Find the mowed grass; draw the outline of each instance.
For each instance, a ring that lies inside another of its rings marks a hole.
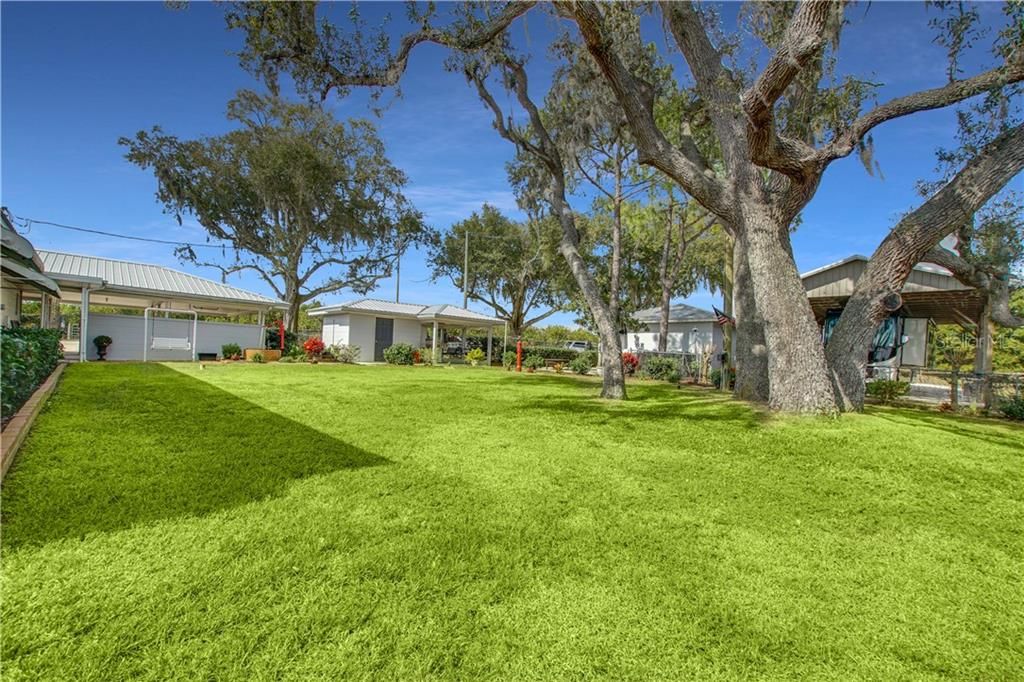
[[[2,670],[5,680],[332,679],[966,679],[1024,679],[1022,560],[1024,430],[1006,425],[880,407],[836,421],[772,419],[714,393],[646,383],[630,385],[632,401],[616,405],[599,400],[594,380],[467,369],[285,365],[237,366],[71,365],[3,486]]]

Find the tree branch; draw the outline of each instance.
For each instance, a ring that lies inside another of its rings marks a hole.
[[[650,84],[632,75],[615,51],[613,39],[606,34],[601,6],[593,2],[556,3],[557,11],[572,18],[578,26],[590,53],[606,78],[625,114],[635,139],[640,163],[653,166],[672,178],[692,196],[709,208],[722,215],[733,215],[733,205],[726,199],[724,187],[699,151],[691,138],[679,148],[672,145],[657,125],[654,115],[654,93]]]
[[[821,50],[825,44],[828,20],[835,7],[833,3],[820,0],[803,0],[787,27],[782,43],[752,86],[742,96],[742,105],[747,118],[747,144],[752,161],[758,165],[778,171],[801,182],[814,171],[812,162],[817,154],[814,147],[798,139],[780,135],[776,129],[774,117],[775,104],[803,69]]]
[[[524,321],[522,328],[525,329],[543,320],[560,311],[560,308],[553,308],[540,315],[534,317],[534,318]]]
[[[944,86],[901,97],[879,106],[856,119],[849,128],[817,153],[816,161],[822,165],[849,155],[868,132],[881,123],[918,112],[945,107],[997,88],[1024,80],[1024,50],[1018,49],[1014,56],[1004,65],[967,79],[952,82]]]
[[[493,41],[517,18],[527,12],[536,4],[536,0],[514,0],[504,4],[499,12],[469,32],[452,32],[426,26],[418,31],[407,34],[401,38],[398,50],[384,66],[372,70],[366,67],[353,73],[347,73],[330,61],[309,65],[329,75],[328,89],[356,86],[383,87],[394,86],[399,82],[407,67],[410,54],[415,47],[422,43],[433,43],[454,49],[468,51],[480,49]],[[270,61],[290,60],[296,62],[317,58],[301,47],[281,49],[267,54],[266,59]],[[300,7],[306,3],[295,3],[299,6],[294,9],[298,21],[312,23],[311,30],[316,31],[314,12]]]

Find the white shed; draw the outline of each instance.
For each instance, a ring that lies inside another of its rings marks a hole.
[[[716,315],[712,312],[681,303],[671,305],[670,310],[666,352],[693,354],[700,354],[710,350],[714,355],[716,367],[723,345],[723,337],[721,327],[717,324]],[[634,331],[629,331],[623,334],[622,341],[623,350],[633,352],[658,351],[660,308],[651,308],[636,312],[633,317],[640,326]]]
[[[486,328],[488,332],[487,357],[489,363],[492,356],[493,328],[505,325],[501,319],[452,305],[429,305],[394,302],[366,298],[361,300],[310,310],[310,316],[323,318],[322,339],[326,345],[343,345],[358,346],[360,362],[382,362],[384,349],[396,343],[407,343],[416,348],[431,344],[436,352],[441,330],[447,328]]]

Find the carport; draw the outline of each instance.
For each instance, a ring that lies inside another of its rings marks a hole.
[[[60,285],[62,302],[81,305],[78,361],[84,362],[98,357],[90,339],[100,335],[110,336],[114,341],[108,352],[108,358],[114,360],[194,360],[203,355],[219,353],[222,345],[235,342],[244,347],[262,347],[266,312],[276,308],[283,308],[285,304],[274,299],[225,284],[157,265],[51,251],[38,250],[45,273]],[[256,324],[198,320],[200,316],[233,316],[256,315]],[[141,310],[142,314],[129,315],[91,312],[90,305]]]

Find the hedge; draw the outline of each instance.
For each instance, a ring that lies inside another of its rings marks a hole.
[[[55,369],[63,357],[59,330],[53,329],[23,328],[0,329],[0,409],[4,420],[14,415],[21,406],[25,403],[35,390]]]
[[[527,354],[539,356],[546,360],[558,360],[568,363],[578,357],[580,351],[573,349],[558,347],[545,347],[526,345],[524,344],[523,351],[524,359]],[[516,350],[513,345],[512,350]]]

